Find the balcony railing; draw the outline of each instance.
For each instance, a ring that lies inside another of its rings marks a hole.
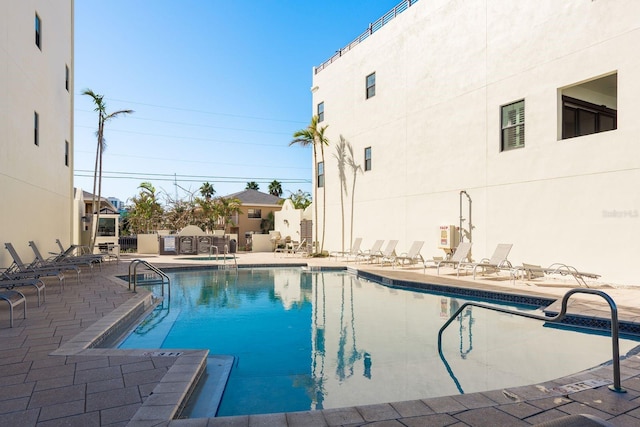
[[[314,74],[318,73],[327,67],[338,59],[343,55],[365,40],[375,32],[394,19],[396,16],[405,11],[420,0],[404,0],[395,7],[373,23],[370,24],[367,30],[346,46],[337,51],[333,56],[319,66],[314,68]]]

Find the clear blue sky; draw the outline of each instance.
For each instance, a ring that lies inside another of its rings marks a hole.
[[[320,2],[301,0],[256,0],[234,1],[197,0],[114,0],[104,1],[83,0],[75,2],[75,186],[92,192],[96,142],[97,116],[90,98],[80,93],[87,88],[105,96],[107,112],[125,109],[135,109],[134,114],[117,118],[107,124],[105,135],[107,146],[104,156],[103,197],[114,196],[125,202],[137,193],[140,182],[149,181],[161,192],[184,198],[207,181],[213,184],[218,196],[244,190],[247,181],[258,181],[263,192],[268,192],[268,182],[276,179],[282,182],[285,197],[299,189],[311,192],[311,148],[289,147],[294,131],[306,127],[314,110],[311,100],[312,67],[319,65],[366,30],[367,26],[398,4],[400,0],[327,0]]]

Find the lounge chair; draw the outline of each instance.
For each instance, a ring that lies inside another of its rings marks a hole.
[[[5,243],[5,247],[9,252],[14,260],[10,267],[3,272],[9,277],[15,279],[49,277],[57,277],[61,286],[61,291],[64,286],[64,277],[63,270],[59,267],[38,267],[32,264],[28,265],[22,262],[22,261],[17,253],[11,243]],[[79,273],[78,275],[78,284],[79,282]]]
[[[538,265],[524,263],[520,266],[511,268],[511,277],[514,282],[518,278],[525,278],[528,280],[533,280],[538,278],[542,278],[546,275],[551,275],[558,274],[564,276],[572,276],[578,283],[581,286],[589,287],[584,278],[597,279],[601,276],[600,275],[592,273],[578,271],[575,267],[560,263],[555,263],[546,268]]]
[[[274,247],[275,245],[274,254],[274,258],[276,253],[290,253],[293,249],[291,237],[287,235],[285,238],[281,238],[280,234],[278,233],[277,237],[274,241]]]
[[[474,263],[466,262],[459,263],[457,269],[457,275],[459,275],[461,270],[472,270],[474,280],[476,277],[476,272],[481,269],[483,274],[489,272],[498,272],[504,269],[510,269],[512,266],[507,257],[513,245],[511,244],[498,244],[491,258],[484,258],[479,261]]]
[[[20,304],[23,304],[23,316],[26,320],[26,298],[21,292],[13,290],[7,290],[9,291],[0,292],[0,300],[6,301],[9,305],[10,313],[10,327],[13,328],[14,321],[13,320],[13,315],[14,307]]]
[[[403,267],[408,265],[412,265],[420,263],[424,263],[424,259],[420,253],[421,250],[425,242],[423,241],[414,241],[410,248],[408,252],[400,254],[393,259],[394,264],[401,264]]]
[[[439,276],[439,267],[446,265],[450,265],[457,268],[460,263],[464,260],[468,259],[469,253],[471,249],[471,242],[461,242],[456,249],[451,258],[447,259],[433,259],[424,261],[424,271],[426,271],[427,264],[433,263],[437,269],[437,273]]]
[[[292,241],[291,251],[290,251],[292,255],[296,255],[296,254],[304,256],[308,256],[309,254],[309,246],[306,239],[303,239],[302,241],[297,244],[293,244],[293,242]]]
[[[376,240],[373,245],[370,249],[360,253],[360,254],[356,255],[355,260],[356,262],[365,261],[371,261],[376,255],[380,253],[383,243],[384,245],[384,240]]]
[[[335,256],[337,261],[338,257],[342,256],[347,258],[353,257],[357,257],[357,255],[361,253],[360,247],[362,242],[362,238],[356,238],[353,242],[350,250],[346,251],[334,251],[329,254],[330,257]]]
[[[374,259],[378,261],[382,266],[386,263],[393,265],[395,262],[396,256],[395,249],[398,243],[398,240],[390,240],[387,244],[384,250],[377,254],[373,254]]]
[[[51,259],[44,259],[35,242],[33,241],[29,241],[29,245],[32,249],[34,253],[35,257],[36,267],[56,267],[65,269],[65,271],[70,270],[75,271],[79,275],[80,271],[81,273],[80,266],[83,265],[88,267],[92,270],[93,266],[93,262],[83,259],[71,259],[65,258],[60,261],[56,261]]]
[[[33,286],[36,290],[38,301],[38,306],[40,306],[42,301],[46,300],[46,290],[44,282],[39,278],[21,278],[15,279],[8,275],[4,273],[0,273],[0,288],[10,290],[12,290],[17,287],[29,286]],[[41,292],[42,294],[42,300],[41,297]]]
[[[59,239],[55,239],[60,249],[60,253],[49,253],[54,256],[51,260],[58,261],[70,261],[72,262],[76,260],[90,260],[94,263],[99,264],[101,270],[103,257],[103,254],[95,254],[91,253],[89,247],[81,245],[72,245],[65,249]]]

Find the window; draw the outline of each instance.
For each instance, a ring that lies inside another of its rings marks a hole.
[[[561,99],[561,111],[562,119],[559,135],[563,139],[567,139],[617,129],[617,73],[602,77],[564,88],[560,91]]]
[[[34,144],[39,147],[39,116],[37,112],[34,112]]]
[[[37,47],[41,49],[41,28],[42,26],[40,18],[36,12],[35,19],[35,43]]]
[[[248,218],[253,219],[261,219],[261,209],[255,209],[249,208],[248,211]]]
[[[65,66],[65,88],[68,92],[69,91],[69,87],[70,73],[69,68],[66,64]]]
[[[584,101],[566,96],[562,96],[562,100],[563,104],[562,139],[566,139],[591,134],[617,129],[617,111],[609,108],[603,105],[597,105]]]
[[[366,171],[370,171],[372,166],[371,161],[371,147],[368,147],[364,149],[364,170]]]
[[[317,188],[324,187],[324,163],[322,162],[318,162],[317,165]]]
[[[65,147],[64,162],[65,166],[69,167],[69,142],[67,141],[65,141]]]
[[[116,218],[108,218],[100,217],[98,225],[97,236],[116,236]]]
[[[501,151],[505,151],[517,148],[524,147],[525,141],[525,104],[524,100],[523,100],[507,105],[501,107],[502,125]]]
[[[372,73],[366,77],[366,99],[368,99],[374,96],[375,96],[375,83],[376,85],[375,78],[375,73]]]
[[[317,110],[318,122],[322,122],[324,119],[324,102],[322,102],[317,105]]]

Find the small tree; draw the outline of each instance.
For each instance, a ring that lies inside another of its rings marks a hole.
[[[242,202],[238,199],[234,198],[227,198],[221,197],[216,199],[215,206],[215,210],[217,218],[218,226],[223,226],[226,235],[229,231],[228,228],[230,226],[235,226],[233,219],[233,215],[242,213],[240,207]]]
[[[253,181],[249,182],[247,182],[247,184],[245,188],[245,190],[254,190],[258,191],[259,189],[259,185],[257,182]]]
[[[290,192],[289,198],[293,204],[296,209],[305,209],[312,203],[311,196],[308,192],[304,192],[303,190],[299,189],[296,193]]]
[[[157,199],[156,191],[152,184],[148,182],[142,182],[138,188],[140,189],[139,194],[131,199],[133,204],[130,212],[129,219],[131,230],[137,233],[147,233],[152,230],[155,230],[161,222],[164,211]]]

